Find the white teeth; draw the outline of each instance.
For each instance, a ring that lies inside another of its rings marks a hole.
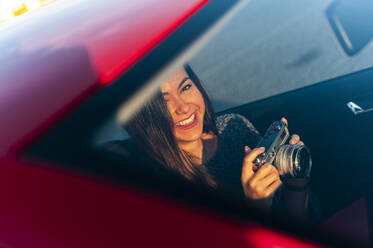
[[[180,126],[188,125],[193,122],[195,118],[195,114],[192,115],[192,116],[185,120],[177,123],[177,124],[175,125]]]

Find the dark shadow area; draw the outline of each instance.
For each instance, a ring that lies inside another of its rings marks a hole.
[[[317,47],[311,49],[305,53],[300,55],[296,60],[290,63],[285,66],[287,69],[291,69],[291,68],[303,66],[311,62],[321,56],[322,52],[323,51],[319,48],[315,48]]]

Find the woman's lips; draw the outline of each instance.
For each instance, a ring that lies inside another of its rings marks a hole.
[[[198,124],[198,116],[197,112],[195,112],[188,118],[180,122],[177,123],[179,124],[175,124],[175,128],[185,130],[190,129],[194,127]]]

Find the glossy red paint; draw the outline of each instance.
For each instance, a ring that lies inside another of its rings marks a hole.
[[[316,247],[287,236],[254,224],[242,225],[218,219],[211,215],[191,209],[178,203],[168,201],[127,188],[121,188],[99,182],[90,178],[85,178],[69,173],[57,171],[37,165],[25,164],[9,158],[1,162],[0,173],[1,177],[0,184],[0,196],[4,204],[0,204],[0,245],[7,247],[115,247],[147,247],[151,246],[164,247],[300,247]]]
[[[322,247],[322,246],[314,244],[304,242],[300,240],[294,238],[290,238],[283,234],[274,232],[271,230],[265,228],[258,225],[254,227],[247,230],[245,236],[247,240],[251,247],[265,248],[269,247],[273,247],[296,248],[311,248]]]
[[[8,130],[0,140],[0,156],[17,150],[39,135],[46,128],[73,106],[102,85],[110,83],[174,30],[197,10],[205,4],[207,0],[173,1],[144,0],[131,2],[118,0],[99,1],[83,0],[57,2],[19,19],[12,25],[1,30],[0,45],[0,59],[3,65],[0,71],[0,113],[1,117],[0,130]]]

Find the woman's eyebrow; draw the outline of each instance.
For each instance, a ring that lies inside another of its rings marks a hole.
[[[178,88],[179,89],[180,89],[184,82],[188,80],[189,79],[191,78],[187,77],[186,77],[179,83]],[[162,92],[162,94],[163,96],[168,95],[168,92]]]
[[[189,77],[185,77],[179,84],[178,89],[183,85],[183,83],[189,79]]]

